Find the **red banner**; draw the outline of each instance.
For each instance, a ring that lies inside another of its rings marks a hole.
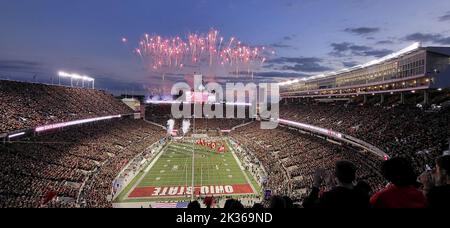
[[[213,150],[217,150],[218,153],[222,153],[226,152],[226,149],[225,144],[221,144],[214,142],[208,142],[202,139],[201,140],[197,140],[196,144],[199,145],[209,148]]]
[[[134,189],[128,198],[132,198],[167,197],[179,197],[193,194],[197,196],[210,196],[233,195],[246,195],[255,193],[252,188],[249,184],[238,184],[236,185],[223,185],[203,186],[188,187],[184,186],[152,187],[139,187]]]

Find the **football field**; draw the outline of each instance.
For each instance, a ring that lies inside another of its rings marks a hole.
[[[259,192],[256,182],[250,174],[242,169],[235,155],[226,140],[223,140],[218,143],[226,145],[226,150],[222,153],[208,147],[191,143],[175,142],[169,143],[157,157],[138,175],[121,194],[118,199],[119,202],[139,202],[178,201],[190,200],[193,195],[195,198],[209,196],[256,196]]]

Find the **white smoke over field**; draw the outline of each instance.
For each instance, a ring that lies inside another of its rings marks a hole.
[[[172,119],[171,119],[167,121],[167,132],[168,134],[172,134],[173,131],[175,126],[175,121]]]
[[[183,134],[186,135],[189,131],[191,125],[190,120],[183,120],[182,127]]]

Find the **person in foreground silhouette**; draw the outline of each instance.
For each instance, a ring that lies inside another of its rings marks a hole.
[[[228,199],[225,204],[224,207],[224,209],[229,210],[243,210],[245,208],[241,202],[235,199]]]
[[[397,157],[384,162],[382,166],[382,173],[385,179],[391,182],[385,188],[373,195],[370,201],[372,207],[377,208],[424,208],[428,205],[426,199],[422,191],[417,188],[417,178],[411,165],[410,162],[402,158]]]
[[[443,156],[437,159],[436,164],[436,168],[432,174],[433,178],[434,186],[430,188],[430,189],[427,195],[429,206],[431,208],[450,208],[450,156],[446,155],[448,156]]]
[[[265,209],[263,205],[260,203],[255,203],[252,208],[252,209],[256,210],[260,210]]]
[[[284,197],[278,196],[272,196],[270,199],[270,204],[269,208],[274,209],[285,209],[286,207],[286,203],[284,199],[282,198]]]
[[[319,198],[320,188],[325,178],[324,171],[320,170],[316,171],[314,178],[314,185],[310,194],[303,203],[303,208],[368,208],[369,204],[367,194],[365,191],[356,188],[353,183],[356,178],[356,166],[352,163],[348,161],[340,161],[336,163],[335,170],[335,177],[337,182],[337,186],[325,193]]]
[[[198,201],[194,201],[189,203],[187,208],[193,210],[197,210],[201,209],[201,206],[199,202]]]

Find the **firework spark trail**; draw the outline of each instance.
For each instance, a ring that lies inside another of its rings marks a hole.
[[[239,74],[239,69],[248,69],[249,74],[252,68],[261,66],[266,62],[267,58],[270,54],[265,47],[253,47],[244,45],[234,37],[231,37],[226,46],[222,46],[225,40],[222,36],[220,39],[218,30],[211,30],[206,35],[196,34],[190,34],[186,41],[179,37],[169,38],[164,38],[158,35],[152,36],[148,34],[144,34],[134,52],[144,63],[148,63],[153,70],[158,70],[164,68],[170,70],[179,70],[189,63],[191,65],[198,65],[205,64],[211,67],[221,66],[222,67],[230,67],[236,70],[236,74]],[[128,43],[127,39],[123,38],[123,43]]]

